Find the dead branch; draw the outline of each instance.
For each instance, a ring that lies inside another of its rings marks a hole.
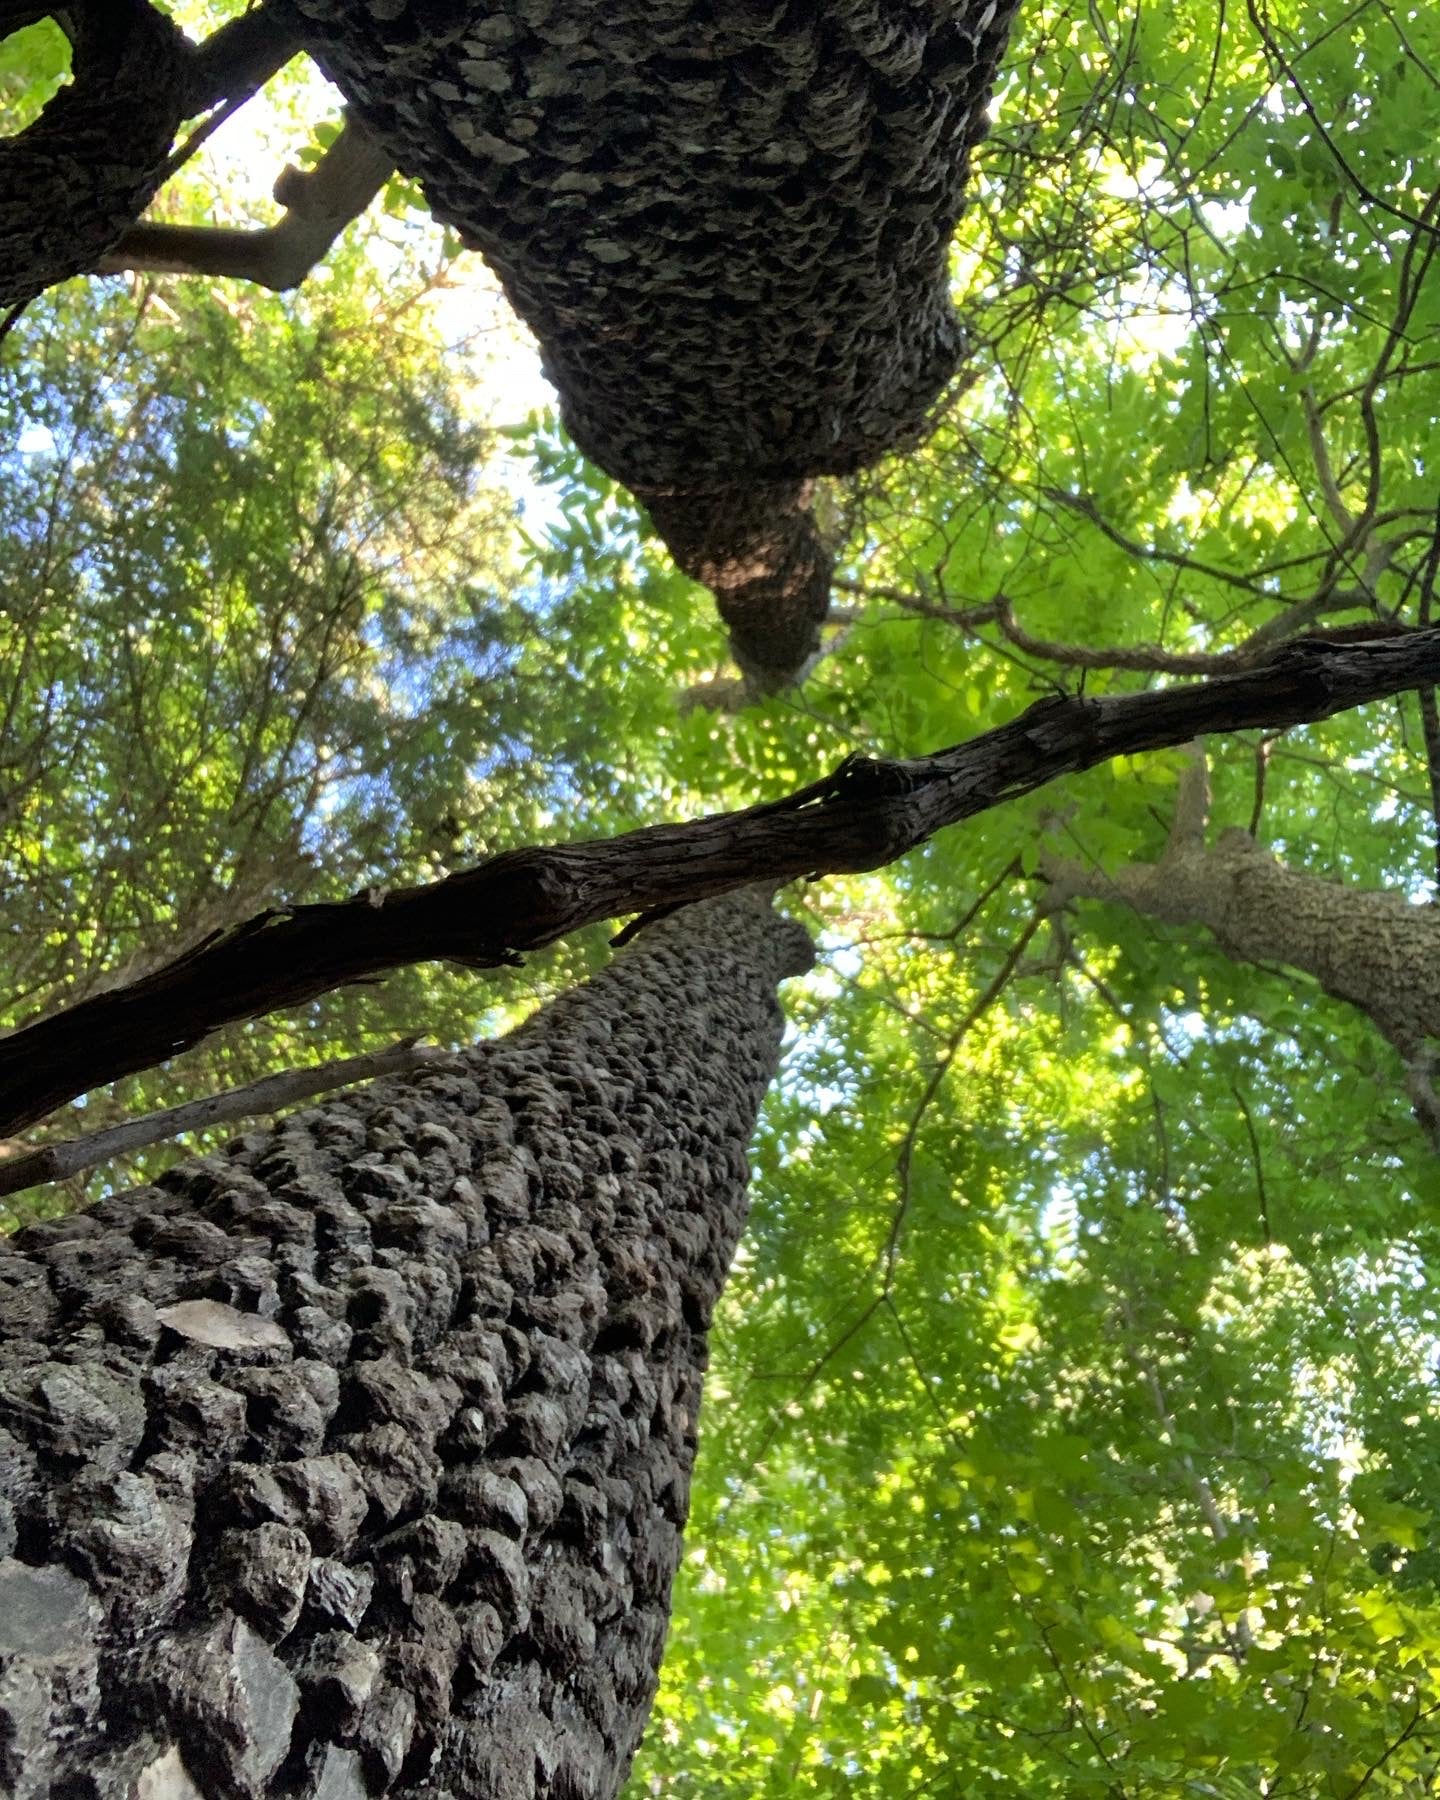
[[[377,1052],[274,1074],[239,1088],[152,1113],[106,1129],[46,1145],[0,1162],[0,1197],[81,1174],[118,1157],[217,1124],[268,1115],[316,1095],[391,1074],[402,1074],[445,1059],[449,1053],[433,1046],[402,1044]]]

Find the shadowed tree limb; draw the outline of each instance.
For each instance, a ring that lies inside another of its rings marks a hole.
[[[167,179],[194,151],[219,121],[252,96],[299,48],[268,5],[255,8],[219,28],[197,46],[146,0],[75,0],[62,7],[53,0],[0,0],[0,38],[46,18],[54,18],[72,43],[72,81],[59,90],[30,128],[0,141],[0,300],[18,307],[63,278],[95,270]],[[175,150],[175,137],[183,120],[216,108],[220,110]]]
[[[742,674],[744,699],[755,699],[802,679],[821,649],[821,628],[829,613],[833,555],[821,536],[811,509],[813,483],[807,481],[727,487],[710,494],[682,491],[670,495],[635,490],[681,571],[710,589],[730,635],[730,648]]]
[[[935,404],[966,350],[949,293],[949,249],[972,153],[989,128],[987,102],[1017,0],[953,0],[897,11],[854,0],[813,8],[772,0],[625,0],[560,9],[486,0],[284,1],[276,16],[343,91],[394,165],[421,184],[438,218],[484,254],[539,341],[570,430],[587,455],[643,498],[679,564],[715,591],[749,692],[769,692],[799,678],[819,648],[832,560],[809,508],[808,485],[818,475],[844,475],[928,434]],[[64,275],[94,267],[136,221],[172,161],[170,145],[196,97],[195,51],[143,0],[89,0],[96,15],[168,41],[170,60],[142,53],[108,81],[82,80],[83,118],[55,103],[36,126],[29,179],[0,181],[22,199],[0,210],[0,301],[22,301]],[[288,240],[178,237],[144,227],[127,239],[120,264],[246,274],[279,286],[299,277],[309,256]],[[230,50],[210,53],[210,92],[219,69],[249,66],[238,26]],[[33,19],[46,0],[0,0]]]
[[[260,4],[217,28],[193,49],[189,110],[197,115],[223,103],[232,110],[250,98],[299,51],[299,44],[279,20],[273,5]]]
[[[479,967],[500,965],[591,923],[630,913],[657,913],[752,883],[878,868],[928,840],[936,831],[1116,756],[1182,744],[1207,733],[1302,724],[1440,679],[1440,628],[1358,644],[1302,640],[1276,653],[1264,666],[1210,681],[1150,693],[1044,699],[1007,725],[926,757],[897,762],[851,757],[832,774],[781,800],[684,824],[647,827],[613,839],[511,851],[433,885],[259,915],[134,983],[96,996],[0,1040],[0,1133],[11,1134],[92,1087],[167,1059],[228,1022],[299,1004],[350,981],[422,960],[451,959]]]
[[[949,293],[948,251],[972,152],[988,130],[987,101],[1017,0],[949,0],[900,10],[852,0],[811,7],[770,0],[585,0],[566,8],[456,0],[442,10],[418,0],[363,6],[344,0],[288,0],[296,34],[448,225],[485,256],[539,342],[570,432],[588,456],[642,499],[680,567],[712,587],[750,690],[762,692],[796,680],[819,647],[831,566],[807,500],[812,477],[845,474],[927,434],[934,405],[966,349]]]
[[[192,45],[172,23],[143,0],[90,0],[61,9],[50,0],[0,0],[0,37],[52,16],[63,26],[72,46],[72,76],[26,130],[0,141],[0,302],[23,303],[58,281],[88,269],[142,211],[166,175],[176,131],[189,110]]]

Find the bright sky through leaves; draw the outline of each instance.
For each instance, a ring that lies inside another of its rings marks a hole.
[[[842,579],[827,654],[801,688],[736,713],[715,705],[733,674],[709,598],[678,575],[626,495],[582,459],[550,416],[497,439],[547,403],[532,351],[516,346],[474,258],[457,260],[398,189],[294,299],[159,278],[74,286],[34,305],[2,371],[7,530],[0,846],[13,980],[9,1022],[258,905],[440,875],[509,844],[601,834],[782,796],[850,754],[914,755],[1002,723],[1048,692],[1151,688],[1266,636],[1429,616],[1437,494],[1440,278],[1431,266],[1440,157],[1440,10],[1363,0],[1083,8],[1036,0],[1012,49],[953,264],[972,354],[928,444],[821,496]],[[819,934],[820,968],[791,987],[788,1058],[756,1142],[754,1212],[715,1341],[689,1547],[657,1714],[630,1792],[718,1800],[774,1795],[1419,1800],[1440,1782],[1440,1425],[1436,1150],[1415,1110],[1426,1067],[1303,961],[1299,902],[1271,922],[1284,942],[1249,961],[1196,912],[1228,830],[1326,891],[1399,896],[1426,915],[1437,875],[1432,767],[1420,701],[1413,695],[1275,738],[1211,741],[1209,823],[1182,882],[1140,885],[1167,853],[1191,762],[1181,750],[1123,760],[994,811],[878,874],[800,887],[789,900]],[[488,1030],[606,954],[601,931],[517,975],[423,968],[236,1031],[90,1102],[107,1121],[275,1068],[424,1034],[446,1043]],[[219,204],[265,216],[273,176],[336,108],[312,80],[216,136]],[[1347,957],[1387,939],[1361,904]],[[209,179],[186,172],[174,208],[196,217]]]

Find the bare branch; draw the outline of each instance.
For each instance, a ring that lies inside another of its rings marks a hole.
[[[1205,733],[1301,724],[1440,679],[1440,627],[1356,644],[1311,639],[1284,647],[1261,667],[1198,684],[1150,693],[1048,697],[1005,726],[929,756],[897,762],[850,757],[832,774],[782,800],[682,824],[650,827],[607,840],[511,851],[440,883],[337,903],[265,912],[133,984],[94,997],[0,1040],[0,1132],[12,1133],[87,1089],[172,1056],[228,1022],[300,1004],[345,983],[419,961],[449,959],[477,967],[495,967],[591,923],[630,913],[653,914],[754,883],[878,868],[923,843],[937,831],[1117,755],[1183,744]]]
[[[250,229],[143,222],[132,227],[95,265],[95,273],[106,274],[129,270],[226,276],[252,281],[279,292],[297,286],[325,256],[343,229],[369,205],[392,171],[393,161],[349,113],[339,134],[310,172],[287,166],[275,183],[274,195],[286,209],[284,219],[272,226]]]
[[[1301,393],[1308,439],[1319,485],[1326,507],[1343,537],[1349,537],[1355,522],[1344,500],[1335,477],[1320,411],[1313,388],[1306,386]]]
[[[270,1114],[316,1095],[390,1074],[402,1074],[446,1059],[450,1053],[432,1046],[402,1044],[377,1052],[270,1075],[246,1086],[149,1114],[103,1130],[47,1145],[0,1162],[0,1196],[71,1177],[140,1149],[217,1124]]]

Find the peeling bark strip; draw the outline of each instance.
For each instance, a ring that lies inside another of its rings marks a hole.
[[[820,473],[844,474],[923,433],[927,414],[962,348],[948,292],[947,255],[971,151],[987,130],[985,106],[1017,0],[918,0],[902,8],[879,0],[502,0],[289,0],[292,28],[443,219],[483,252],[540,342],[573,436],[597,463],[642,495],[680,563],[726,598],[748,582],[754,605],[787,619],[774,642],[730,618],[741,665],[780,681],[817,649],[815,585],[829,573],[808,512],[794,505],[795,483]],[[774,579],[757,574],[756,515],[776,500],[760,532]]]
[[[0,1136],[13,1134],[89,1088],[168,1058],[228,1022],[304,1002],[348,981],[418,961],[445,959],[492,967],[593,922],[678,906],[756,882],[873,869],[894,860],[943,828],[1121,754],[1170,747],[1210,733],[1301,724],[1440,679],[1439,627],[1362,644],[1302,639],[1274,652],[1265,664],[1227,677],[1146,693],[1046,699],[1009,724],[933,755],[903,762],[850,758],[835,773],[786,799],[685,824],[644,828],[611,840],[508,852],[438,884],[282,913],[265,913],[135,982],[93,997],[0,1040]]]
[[[708,1325],[745,1216],[746,1145],[779,1052],[778,980],[809,965],[809,939],[752,891],[666,921],[593,982],[554,1003],[510,1038],[454,1058],[449,1067],[321,1105],[84,1213],[0,1245],[0,1789],[17,1799],[131,1800],[135,1793],[354,1800],[380,1793],[438,1800],[609,1800],[624,1779],[652,1698],[687,1505]]]

